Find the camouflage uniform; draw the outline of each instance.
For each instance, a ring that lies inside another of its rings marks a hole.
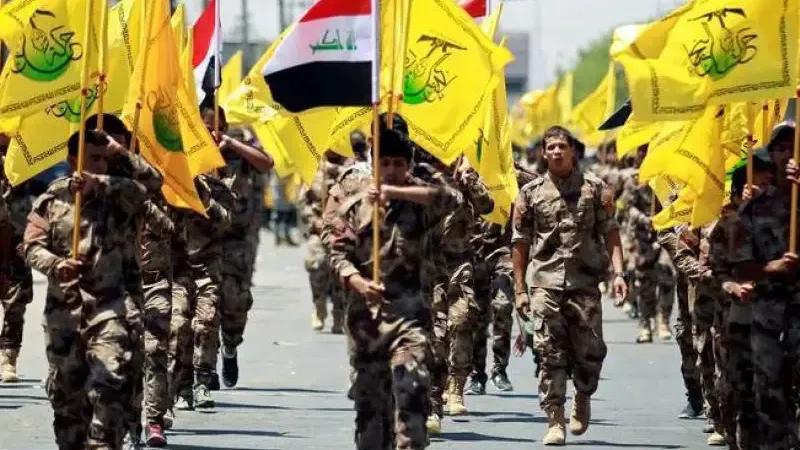
[[[436,173],[433,178],[436,185],[444,185],[461,192],[463,201],[444,217],[429,234],[425,273],[430,274],[433,321],[432,351],[433,355],[431,399],[433,412],[442,416],[442,395],[449,377],[460,392],[472,368],[473,344],[473,334],[479,311],[474,295],[473,256],[470,239],[473,233],[473,225],[479,218],[479,214],[489,214],[494,206],[488,191],[474,170],[470,169],[463,173],[460,179],[454,180],[452,176],[441,172]]]
[[[226,156],[227,166],[219,170],[223,181],[233,194],[234,200],[230,214],[230,227],[225,233],[223,241],[223,277],[221,289],[221,302],[219,307],[221,339],[223,344],[231,355],[242,342],[248,314],[253,302],[251,288],[258,242],[258,236],[261,220],[262,191],[260,191],[262,174],[254,168],[244,159]]]
[[[344,167],[324,159],[310,188],[305,195],[305,203],[302,211],[303,219],[308,223],[308,254],[305,261],[305,267],[309,275],[309,281],[312,293],[312,301],[317,312],[318,318],[324,321],[327,311],[327,300],[330,296],[333,307],[334,328],[338,328],[343,320],[343,307],[341,290],[333,288],[335,283],[329,262],[328,247],[323,243],[322,236],[324,225],[323,219],[324,209],[331,189],[340,177]]]
[[[674,300],[674,293],[669,287],[669,283],[660,280],[669,279],[669,269],[660,264],[661,248],[657,241],[657,236],[651,225],[650,210],[654,199],[652,191],[647,185],[643,186],[638,185],[636,173],[626,182],[622,199],[626,220],[628,238],[632,240],[633,251],[629,256],[633,264],[633,288],[631,294],[638,301],[639,322],[640,330],[650,333],[657,320],[668,325]],[[662,286],[661,293],[658,287]]]
[[[4,352],[4,357],[12,352],[14,361],[21,347],[23,335],[24,316],[27,306],[33,300],[33,283],[31,270],[24,260],[15,250],[17,246],[22,244],[27,217],[31,210],[33,199],[24,185],[13,189],[4,174],[0,174],[0,195],[3,199],[7,213],[6,224],[6,236],[0,239],[8,241],[0,244],[6,246],[2,253],[0,264],[4,280],[0,280],[0,302],[3,308],[3,320],[0,332],[0,352]]]
[[[715,343],[716,357],[719,373],[717,384],[722,424],[725,429],[725,434],[731,448],[747,449],[752,448],[752,439],[754,435],[755,416],[752,386],[752,358],[750,346],[750,328],[752,316],[751,304],[740,301],[724,291],[725,285],[735,283],[730,259],[738,224],[738,214],[734,208],[726,207],[721,217],[708,231],[708,264],[713,273],[713,278],[708,282],[715,284],[714,288],[719,290],[719,306],[715,326],[718,330],[719,343]]]
[[[431,330],[431,313],[423,294],[421,275],[426,233],[461,200],[460,193],[440,185],[429,207],[403,201],[392,201],[387,205],[382,224],[381,273],[386,292],[380,307],[370,308],[363,298],[352,295],[346,309],[346,326],[353,381],[351,395],[355,402],[356,414],[355,442],[358,449],[421,449],[427,446],[426,419],[429,413],[430,376],[428,370],[430,358],[428,337]],[[372,270],[372,206],[366,199],[366,191],[345,200],[331,226],[331,259],[335,272],[343,284],[355,273],[370,277]],[[410,183],[422,183],[411,178]]]
[[[71,253],[73,213],[73,195],[70,191],[68,179],[56,180],[35,204],[25,233],[24,251],[27,262],[49,278],[44,318],[48,361],[50,366],[47,384],[47,393],[55,413],[54,428],[59,449],[116,449],[121,447],[127,407],[131,404],[130,376],[133,341],[126,319],[127,313],[124,266],[126,242],[134,240],[129,228],[130,219],[141,212],[147,193],[142,185],[130,179],[101,176],[98,190],[87,197],[83,203],[79,252],[87,267],[75,282],[61,283],[56,279],[55,267]]]
[[[695,302],[688,297],[696,292],[693,287],[703,275],[704,269],[698,260],[695,251],[684,241],[673,228],[659,232],[658,237],[659,243],[671,257],[677,273],[676,287],[679,313],[675,326],[675,336],[681,355],[681,371],[689,402],[697,412],[703,409],[703,391],[700,374],[698,367],[698,355],[694,345],[692,330],[693,328],[692,311],[689,304]]]
[[[487,377],[486,370],[488,331],[490,323],[492,327],[492,348],[493,360],[491,376],[506,372],[510,357],[514,307],[513,268],[511,257],[511,221],[504,226],[479,220],[476,233],[473,237],[473,246],[475,254],[475,295],[479,310],[479,321],[474,333],[473,366],[471,377],[485,384]],[[518,186],[523,186],[534,180],[538,176],[518,166],[516,168]]]
[[[792,378],[797,377],[800,343],[800,271],[784,279],[768,278],[756,283],[752,305],[752,318],[751,339],[754,373],[753,377],[757,423],[756,449],[780,449],[795,448],[797,428]],[[733,264],[752,263],[764,265],[770,261],[780,259],[787,250],[790,213],[790,196],[778,188],[771,187],[747,203],[739,211],[739,225],[731,260]]]
[[[223,257],[222,239],[231,222],[231,207],[234,203],[234,198],[225,184],[218,179],[201,174],[196,180],[196,187],[206,209],[208,219],[192,211],[180,211],[176,213],[176,234],[180,235],[176,241],[185,243],[186,267],[174,268],[172,330],[177,361],[173,370],[173,384],[178,391],[185,388],[193,368],[195,386],[209,387],[216,383],[216,366],[219,343],[219,329],[220,323],[219,308],[223,275],[222,263]],[[192,355],[190,370],[188,355]],[[173,255],[178,258],[183,256]]]
[[[597,286],[607,273],[609,260],[605,244],[607,233],[619,228],[608,205],[603,204],[604,183],[591,173],[582,174],[575,170],[567,179],[557,179],[548,174],[524,186],[516,200],[514,211],[512,244],[523,243],[530,245],[530,262],[527,271],[527,283],[529,287],[534,335],[534,346],[542,361],[539,387],[541,407],[552,421],[563,413],[568,373],[572,373],[576,391],[589,397],[596,391],[602,366],[607,350],[603,337],[601,296]]]

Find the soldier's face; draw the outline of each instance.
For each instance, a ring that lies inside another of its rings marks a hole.
[[[566,138],[560,137],[551,137],[545,142],[544,155],[548,165],[548,169],[555,174],[567,174],[572,171],[575,158],[575,149],[569,143]]]
[[[106,147],[87,143],[85,157],[85,171],[93,174],[102,175],[107,174],[108,168],[107,158],[108,152]]]
[[[203,109],[201,114],[203,119],[204,124],[209,132],[209,133],[213,133],[214,129],[214,110],[210,108]],[[219,124],[220,132],[226,132],[228,129],[228,125],[221,114],[219,120]]]
[[[791,158],[793,151],[793,140],[785,139],[775,143],[770,149],[770,156],[775,166],[779,168],[782,172]]]
[[[405,182],[409,168],[409,163],[405,158],[399,157],[380,157],[380,166],[382,182],[389,185],[400,185]]]

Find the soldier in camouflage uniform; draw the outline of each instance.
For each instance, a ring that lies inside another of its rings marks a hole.
[[[33,299],[33,283],[31,270],[24,260],[15,250],[22,242],[27,219],[32,207],[32,198],[25,185],[12,188],[4,173],[0,173],[0,194],[6,206],[8,214],[5,227],[0,230],[0,243],[4,248],[0,250],[0,268],[3,274],[0,280],[0,302],[3,308],[3,320],[0,331],[0,382],[18,382],[17,361],[23,338],[24,317],[27,306]],[[0,164],[4,164],[5,154],[9,142],[5,136],[0,135]]]
[[[523,187],[515,203],[513,218],[513,255],[517,309],[523,317],[533,321],[534,345],[542,360],[539,389],[540,405],[547,415],[549,428],[542,441],[546,445],[565,445],[565,423],[564,412],[568,373],[572,373],[576,392],[570,422],[571,433],[582,435],[590,425],[590,397],[596,390],[607,349],[603,340],[601,295],[597,286],[606,276],[610,256],[615,272],[614,291],[621,299],[627,295],[627,287],[622,274],[622,253],[618,226],[613,217],[613,202],[606,194],[603,182],[591,173],[582,174],[577,168],[576,147],[577,140],[564,128],[552,127],[544,134],[545,156],[548,163],[548,173]]]
[[[430,358],[428,337],[431,332],[431,313],[420,284],[426,232],[460,201],[460,193],[445,186],[430,187],[408,175],[412,154],[411,144],[397,126],[392,130],[382,129],[380,163],[383,186],[380,193],[372,188],[345,200],[331,226],[331,261],[341,283],[354,293],[346,309],[346,326],[351,364],[354,372],[351,392],[356,408],[355,444],[357,449],[424,449],[428,444],[425,421],[429,411],[430,378],[427,366]],[[381,282],[369,281],[372,274],[372,207],[381,206]]]
[[[473,343],[473,331],[478,315],[478,307],[475,301],[473,271],[473,254],[470,241],[473,233],[473,225],[481,215],[490,213],[494,205],[486,187],[480,180],[477,173],[462,160],[457,169],[443,167],[432,176],[433,185],[446,186],[460,192],[463,201],[444,217],[429,234],[427,253],[431,287],[434,332],[432,338],[433,357],[431,398],[432,402],[432,413],[428,421],[428,430],[433,433],[441,432],[442,394],[447,390],[447,406],[449,414],[453,416],[466,414],[468,409],[464,405],[463,390],[472,367]]]
[[[493,363],[489,378],[500,391],[512,391],[513,386],[508,378],[507,371],[511,348],[512,316],[514,308],[513,269],[511,258],[511,220],[503,226],[480,219],[472,241],[475,254],[475,293],[479,311],[478,325],[474,333],[473,358],[473,369],[465,393],[469,395],[481,395],[485,393],[485,385],[487,380],[486,367],[489,333],[489,326],[491,325]],[[515,164],[518,186],[522,187],[539,176]]]
[[[93,448],[98,449],[119,449],[126,428],[125,411],[131,403],[130,377],[132,373],[131,349],[135,344],[126,318],[127,310],[124,277],[125,243],[135,239],[129,226],[130,218],[141,213],[148,194],[144,186],[132,179],[107,176],[108,140],[106,135],[90,130],[86,132],[85,173],[55,181],[34,205],[25,233],[25,241],[22,250],[30,265],[48,277],[48,290],[44,315],[48,360],[50,367],[47,383],[47,392],[54,410],[54,429],[59,449]],[[71,255],[74,192],[79,190],[84,194],[77,259]],[[78,133],[69,138],[69,163],[75,168],[78,149]]]
[[[219,309],[223,276],[223,246],[222,239],[231,222],[231,211],[235,200],[229,188],[219,179],[211,175],[205,174],[196,178],[195,185],[205,207],[208,219],[192,211],[180,211],[180,216],[176,221],[176,231],[182,235],[179,240],[185,243],[187,266],[173,285],[173,330],[177,343],[176,353],[177,360],[173,382],[180,391],[179,395],[184,404],[175,406],[180,409],[202,408],[207,409],[216,405],[209,391],[217,380],[215,371],[219,344]],[[185,390],[192,373],[194,381],[191,398]],[[187,354],[192,355],[190,367],[189,363]]]
[[[660,267],[661,248],[657,241],[657,235],[651,225],[651,212],[654,200],[654,196],[650,186],[638,184],[638,171],[626,180],[621,200],[623,208],[628,238],[632,240],[633,250],[628,256],[633,264],[633,285],[632,294],[637,299],[639,318],[639,334],[635,342],[642,343],[652,342],[653,325],[656,325],[660,339],[666,340],[672,338],[669,325],[674,293],[668,288],[669,283],[659,282],[664,276],[665,268]],[[639,159],[643,160],[646,153],[646,147],[640,150]],[[666,292],[659,292],[659,285],[667,287]]]
[[[313,329],[319,332],[323,329],[328,310],[327,303],[329,296],[333,305],[333,321],[332,332],[340,335],[343,331],[343,307],[340,295],[336,295],[329,259],[327,247],[323,244],[322,235],[324,225],[323,218],[324,209],[331,189],[339,178],[344,168],[342,157],[330,151],[326,155],[311,186],[307,191],[304,197],[305,203],[302,210],[302,215],[308,225],[308,237],[307,242],[308,254],[305,261],[305,267],[308,273],[314,307],[311,320]]]
[[[222,272],[221,297],[219,307],[219,329],[221,337],[222,379],[226,387],[233,387],[238,383],[239,373],[237,348],[242,342],[248,315],[253,303],[251,291],[261,218],[263,189],[262,178],[274,165],[273,161],[266,153],[244,142],[245,136],[242,130],[232,130],[229,134],[225,111],[220,108],[218,116],[221,134],[216,139],[226,165],[218,170],[220,178],[232,195],[229,211],[230,223],[223,235],[222,254]],[[214,133],[214,105],[201,107],[201,114],[208,130]]]
[[[731,262],[735,264],[734,277],[746,287],[744,297],[752,302],[752,318],[751,339],[754,374],[755,408],[757,417],[755,449],[784,449],[797,447],[797,424],[793,387],[797,371],[800,345],[800,273],[797,255],[788,251],[791,196],[790,182],[787,178],[786,165],[791,155],[794,126],[782,125],[775,130],[768,148],[769,154],[776,168],[777,180],[775,186],[769,186],[744,204],[739,211],[739,223]]]

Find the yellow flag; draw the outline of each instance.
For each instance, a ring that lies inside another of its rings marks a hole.
[[[139,55],[132,78],[130,94],[123,110],[123,118],[130,127],[135,129],[140,144],[142,155],[163,174],[165,181],[163,192],[167,201],[178,207],[187,207],[204,215],[205,209],[196,191],[193,178],[200,170],[207,171],[224,164],[209,134],[199,119],[199,113],[195,104],[189,100],[182,72],[178,64],[177,46],[170,23],[169,5],[166,0],[152,1],[153,9],[148,11],[147,41],[148,45]],[[140,115],[136,121],[137,104],[141,102]]]
[[[558,97],[557,99],[561,116],[560,121],[561,124],[566,124],[570,118],[573,110],[574,84],[574,76],[573,72],[568,72],[561,81],[559,86]]]
[[[631,117],[623,126],[617,135],[616,148],[619,157],[623,157],[636,150],[643,145],[647,144],[653,140],[661,131],[663,127],[663,122],[644,122],[636,120],[635,117]]]
[[[645,158],[639,173],[639,181],[643,183],[658,175],[666,176],[684,183],[694,196],[695,201],[690,219],[691,227],[699,227],[707,224],[718,218],[724,202],[725,190],[726,157],[720,140],[725,117],[718,107],[711,107],[698,120],[691,122],[678,133],[678,137],[669,139],[669,144],[659,147]]]
[[[614,112],[615,105],[616,85],[615,66],[611,63],[605,76],[595,90],[577,105],[572,112],[571,121],[578,130],[583,141],[590,146],[598,146],[605,139],[606,133],[599,130],[600,125]]]
[[[470,143],[474,131],[480,128],[484,119],[480,110],[494,90],[505,65],[513,59],[511,53],[496,45],[484,34],[467,13],[451,0],[414,0],[411,4],[409,29],[407,33],[407,47],[404,60],[403,95],[399,113],[407,120],[411,139],[445,163],[452,162]],[[384,58],[382,71],[391,72],[391,62]]]
[[[662,19],[648,25],[630,45],[615,56],[625,69],[635,114],[642,120],[673,120],[697,117],[705,111],[707,105],[719,105],[742,101],[757,101],[794,96],[797,85],[798,12],[798,0],[786,0],[777,2],[742,0],[692,0]]]
[[[293,174],[297,170],[289,156],[287,149],[276,132],[275,124],[269,122],[267,123],[260,123],[253,125],[253,130],[264,149],[272,158],[274,162],[274,168],[277,174],[282,178]]]
[[[5,163],[5,173],[12,184],[17,185],[28,180],[66,158],[68,137],[78,129],[80,118],[80,99],[77,97],[49,105],[40,112],[33,114],[22,119],[17,135],[13,137]],[[103,84],[97,71],[90,71],[92,84],[87,99],[87,116],[97,112],[97,96],[102,84],[105,88],[104,107],[105,112],[119,114],[126,98],[134,63],[138,54],[141,16],[140,10],[144,3],[134,0],[123,0],[109,10],[109,22],[106,51],[108,55],[107,75]]]
[[[519,191],[513,161],[510,136],[510,125],[508,119],[508,107],[506,93],[505,80],[500,80],[492,96],[492,101],[485,115],[484,123],[479,132],[475,143],[468,147],[464,153],[471,165],[476,170],[487,187],[494,202],[494,210],[484,218],[491,222],[503,225],[508,221],[512,205]]]
[[[225,101],[237,88],[242,81],[243,63],[243,53],[240,49],[231,57],[222,69],[221,74],[221,86],[219,87],[218,94],[221,104],[224,105]]]
[[[652,221],[654,229],[659,231],[675,227],[679,225],[691,223],[693,211],[697,201],[696,196],[692,190],[688,188],[682,188],[679,192],[677,198],[673,202],[666,204],[664,208],[657,214],[653,217]]]
[[[225,100],[226,116],[230,124],[253,124],[266,122],[274,117],[280,111],[284,111],[283,107],[274,100],[264,79],[263,68],[272,57],[275,51],[285,35],[289,33],[293,27],[290,26],[270,45],[234,91]]]
[[[185,3],[181,2],[172,14],[170,21],[176,41],[178,46],[179,54],[183,54],[186,48],[187,41],[191,41],[188,37],[186,22],[186,12]]]
[[[0,41],[4,41],[9,46],[16,46],[26,28],[29,21],[35,10],[39,7],[43,0],[16,0],[12,2],[4,1],[0,1],[0,33]]]
[[[334,108],[317,108],[294,115],[282,115],[274,118],[266,124],[268,129],[272,131],[272,136],[266,135],[267,142],[262,142],[266,152],[276,159],[284,158],[290,161],[305,183],[311,184],[317,172],[321,160],[326,152],[331,123],[337,113]]]
[[[10,44],[10,57],[0,76],[0,117],[23,116],[39,112],[51,104],[79,96],[82,61],[89,56],[96,57],[101,2],[89,0],[40,0],[35,9],[29,16],[24,29],[17,33],[18,39]],[[92,15],[92,27],[86,31],[87,12]],[[85,48],[88,41],[90,48]],[[8,6],[13,9],[13,3]]]

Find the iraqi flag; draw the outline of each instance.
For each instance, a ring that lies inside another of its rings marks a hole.
[[[473,18],[478,19],[485,18],[488,14],[488,6],[487,4],[489,0],[460,0],[459,5],[469,13]]]
[[[205,97],[214,94],[215,89],[221,85],[221,71],[222,59],[221,55],[222,45],[222,35],[220,13],[220,2],[216,0],[211,0],[201,15],[194,24],[192,33],[193,41],[193,69],[198,101],[202,102]]]
[[[274,99],[290,112],[298,112],[317,107],[328,106],[367,106],[377,101],[377,87],[376,34],[377,0],[319,0],[309,9],[277,48],[273,57],[264,67],[263,74]]]

